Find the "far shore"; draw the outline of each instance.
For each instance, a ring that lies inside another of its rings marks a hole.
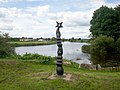
[[[26,46],[34,46],[43,45],[47,45],[56,44],[56,42],[54,41],[34,41],[36,42],[32,41],[19,41],[15,42],[7,42],[11,44],[11,46],[15,47]]]

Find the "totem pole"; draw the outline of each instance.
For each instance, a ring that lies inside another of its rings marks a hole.
[[[63,27],[62,24],[64,22],[58,23],[56,20],[57,26],[56,25],[57,28],[56,33],[56,37],[58,49],[57,54],[58,55],[57,58],[57,65],[56,72],[57,70],[57,75],[63,75],[64,73],[64,71],[62,65],[62,58],[63,50],[61,40],[60,36],[61,38],[61,34],[59,30],[59,29]]]

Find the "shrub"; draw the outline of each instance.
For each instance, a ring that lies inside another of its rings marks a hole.
[[[8,44],[7,42],[7,38],[6,38],[2,35],[0,33],[0,58],[2,58],[10,56],[15,54],[14,48],[10,46],[9,42]]]
[[[79,64],[75,62],[71,62],[71,67],[78,68],[79,68]]]
[[[83,45],[82,48],[82,52],[85,53],[90,53],[90,45]]]
[[[112,60],[111,55],[112,54],[115,52],[114,45],[114,39],[111,37],[104,36],[100,36],[98,37],[91,42],[90,50],[91,54],[91,58],[94,64],[95,63],[104,64]]]
[[[33,54],[27,53],[22,56],[18,55],[18,59],[27,60],[35,60],[42,64],[54,64],[55,58],[53,57],[40,55],[38,54]]]

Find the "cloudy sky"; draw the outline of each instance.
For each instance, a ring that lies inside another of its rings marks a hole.
[[[69,38],[73,37],[78,38],[88,38],[89,34],[90,34],[89,30],[90,26],[90,23],[89,23],[92,17],[94,11],[103,5],[107,5],[109,7],[114,7],[119,4],[120,4],[120,0],[0,0],[0,32],[9,33],[10,36],[13,37],[35,37],[33,38],[42,37],[55,37],[56,27],[55,29],[56,23],[56,21],[63,22],[63,28],[61,29],[62,37],[63,38]]]

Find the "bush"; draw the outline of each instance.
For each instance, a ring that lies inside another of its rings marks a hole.
[[[109,61],[110,57],[109,59],[109,54],[113,52],[112,48],[113,48],[114,39],[111,37],[104,36],[100,36],[98,37],[91,42],[90,50],[91,54],[91,58],[94,64],[95,63],[104,64]]]
[[[71,62],[71,67],[75,68],[79,68],[79,64],[75,62]]]
[[[90,45],[83,45],[82,48],[82,52],[85,53],[90,53]]]
[[[39,63],[44,64],[54,64],[55,58],[53,57],[40,55],[38,54],[33,54],[27,53],[22,56],[18,55],[18,59],[27,60],[37,60]]]
[[[103,66],[113,66],[113,62],[117,62],[119,65],[120,61],[120,58],[119,60],[120,56],[120,38],[118,38],[117,42],[116,39],[115,41],[113,37],[109,37],[101,35],[102,36],[100,36],[96,38],[91,40],[91,44],[89,45],[83,45],[82,48],[82,52],[85,53],[89,53],[91,56],[91,61],[95,64],[101,64]]]
[[[14,48],[10,46],[9,42],[8,44],[7,42],[7,38],[6,38],[2,35],[0,33],[0,58],[2,58],[10,56],[15,54]]]

